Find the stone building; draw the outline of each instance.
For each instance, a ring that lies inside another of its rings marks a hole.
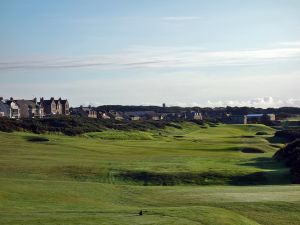
[[[247,117],[247,123],[253,123],[251,124],[259,123],[263,123],[268,122],[275,121],[275,114],[250,114],[246,115]]]
[[[4,117],[13,118],[15,119],[20,118],[20,112],[19,107],[13,99],[4,101],[2,97],[0,97],[0,117]]]
[[[40,98],[40,104],[43,106],[44,110],[45,116],[60,115],[70,115],[69,103],[67,99],[63,100],[60,98],[57,100],[54,99],[54,97],[52,97],[48,100],[43,99],[45,98]]]
[[[69,103],[67,99],[64,100],[60,99],[60,100],[62,107],[62,114],[65,115],[70,115],[70,109],[69,111],[70,106],[69,108]]]
[[[25,99],[19,100],[15,100],[14,102],[18,105],[20,112],[20,118],[40,118],[44,116],[44,110],[43,106],[39,103],[38,103],[36,98],[32,100],[23,100]]]
[[[81,116],[84,117],[97,118],[98,116],[97,117],[97,112],[94,108],[89,106],[90,107],[85,107],[81,106],[79,107],[71,108],[70,111],[71,115]]]
[[[222,122],[226,124],[247,124],[247,117],[243,115],[227,115],[222,118]]]
[[[9,108],[8,104],[6,104],[5,100],[4,102],[2,97],[1,96],[0,101],[0,117],[10,117],[9,114]]]
[[[185,113],[184,117],[185,119],[196,120],[202,120],[203,118],[202,119],[202,114],[199,112],[193,111],[189,111]]]

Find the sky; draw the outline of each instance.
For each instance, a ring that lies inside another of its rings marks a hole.
[[[222,106],[244,106],[263,107],[300,106],[300,0],[253,0],[249,1],[231,0],[208,1],[204,0],[96,0],[23,0],[0,0],[0,96],[29,99],[36,97],[57,97],[67,98],[72,106],[85,105],[121,104],[126,105],[160,105],[164,103],[170,105],[211,107]]]

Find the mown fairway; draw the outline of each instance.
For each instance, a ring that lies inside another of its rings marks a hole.
[[[148,132],[135,131],[131,132],[111,131],[85,134],[79,137],[69,137],[62,135],[36,135],[29,133],[0,133],[0,224],[7,224],[207,224],[300,224],[300,186],[290,185],[288,170],[271,158],[280,145],[270,143],[265,139],[272,137],[273,129],[260,125],[220,125],[216,127],[203,127],[185,122],[182,129],[170,128]],[[49,142],[31,141],[35,136],[47,137]],[[271,135],[255,135],[259,130]],[[145,213],[141,216],[137,215],[141,209]]]

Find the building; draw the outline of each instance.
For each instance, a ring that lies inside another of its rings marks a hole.
[[[162,116],[158,114],[154,115],[152,115],[151,118],[151,120],[158,121],[163,119],[163,116]]]
[[[271,121],[275,121],[276,119],[276,118],[275,114],[266,114],[269,120]]]
[[[70,115],[70,112],[69,103],[67,99],[63,100],[60,98],[57,100],[54,99],[54,97],[52,97],[48,100],[44,100],[44,98],[40,98],[40,105],[42,105],[44,109],[44,112],[45,116],[60,115]]]
[[[19,107],[20,113],[20,118],[40,118],[44,116],[44,110],[43,106],[39,103],[38,103],[36,98],[32,100],[23,100],[25,99],[20,100],[16,100],[14,101],[17,105]],[[11,101],[13,101],[12,98]]]
[[[222,118],[222,122],[226,124],[247,124],[247,117],[243,115],[227,115]]]
[[[0,117],[10,117],[9,108],[8,103],[7,105],[5,101],[4,103],[2,96],[0,99]]]
[[[139,116],[135,115],[131,115],[129,116],[130,120],[134,121],[138,121],[142,118]]]
[[[70,109],[70,114],[73,115],[84,117],[95,118],[97,118],[97,111],[92,107],[91,106],[87,107],[79,106],[81,107],[71,108]]]
[[[111,119],[111,117],[108,113],[104,112],[100,112],[99,114],[99,118],[102,119]]]
[[[273,121],[275,121],[275,114],[250,114],[246,115],[247,119],[247,123],[263,123]]]
[[[8,104],[9,112],[9,118],[17,119],[20,118],[20,111],[19,106],[15,103],[17,102],[9,100],[7,101],[6,102],[7,106]]]
[[[56,105],[56,115],[62,115],[62,111],[64,111],[62,109],[61,98],[57,100],[54,100],[54,101]]]
[[[184,117],[185,119],[196,120],[202,120],[203,118],[202,119],[202,114],[199,112],[193,111],[189,111],[187,112],[186,112]]]
[[[120,121],[124,119],[123,115],[122,114],[122,113],[111,110],[112,111],[109,111],[108,115],[112,118],[116,120],[119,120]]]
[[[70,115],[70,108],[69,103],[67,99],[63,100],[60,99],[60,100],[62,107],[62,114],[65,115]]]
[[[44,100],[44,98],[40,98],[40,103],[43,107],[44,108],[44,112],[45,116],[55,115],[56,113],[56,104],[54,100],[54,98],[50,98],[50,100]]]

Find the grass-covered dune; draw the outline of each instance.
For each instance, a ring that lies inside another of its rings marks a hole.
[[[272,155],[278,150],[281,145],[267,142],[275,131],[271,128],[261,125],[236,125],[200,126],[194,123],[181,123],[181,130],[175,126],[139,131],[126,131],[109,129],[101,132],[92,132],[73,137],[57,134],[35,134],[27,132],[0,133],[0,223],[5,224],[237,224],[300,224],[300,186],[291,185],[289,171],[283,164],[272,159]],[[262,131],[266,135],[255,135]],[[143,215],[137,215],[142,209]]]

